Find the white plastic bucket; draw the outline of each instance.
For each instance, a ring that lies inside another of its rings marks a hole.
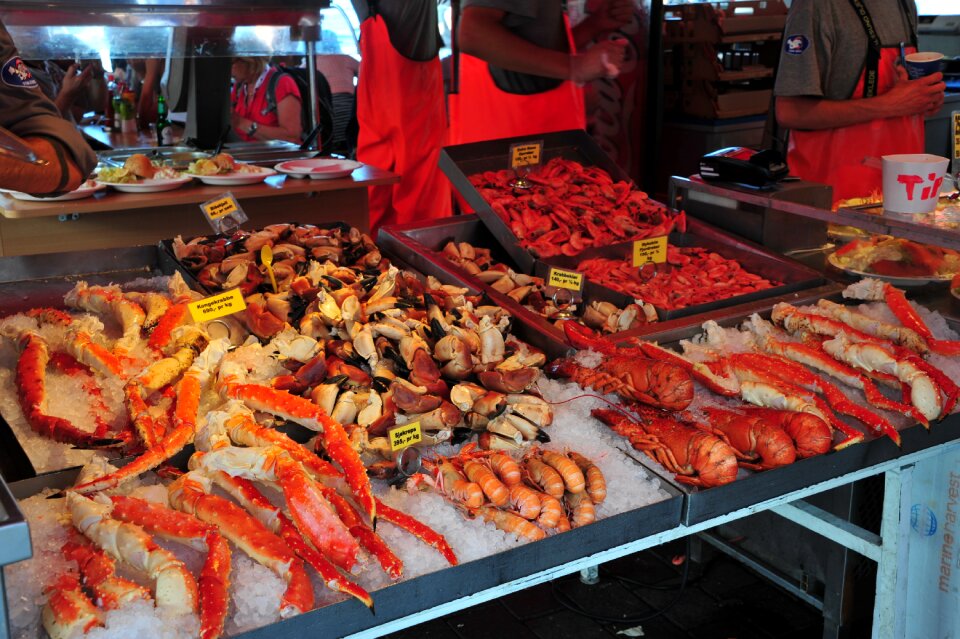
[[[936,207],[949,160],[943,157],[927,154],[900,154],[882,156],[882,180],[883,206],[886,211],[910,214],[923,214],[933,212]]]

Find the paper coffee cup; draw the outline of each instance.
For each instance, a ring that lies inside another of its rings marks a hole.
[[[941,70],[943,54],[935,52],[917,52],[905,56],[905,67],[910,79],[917,79],[932,74]]]
[[[948,158],[927,154],[900,154],[882,156],[882,180],[883,206],[886,211],[910,214],[923,214],[933,212],[936,208],[945,173],[949,162]]]

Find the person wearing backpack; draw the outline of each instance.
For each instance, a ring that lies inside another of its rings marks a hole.
[[[302,97],[300,104],[301,139],[296,142],[301,142],[313,132],[312,117],[308,96],[310,95],[308,69],[279,63],[275,60],[273,66],[276,72],[271,74],[266,81],[266,111],[274,111],[277,107],[278,86],[289,79],[293,79]],[[315,84],[319,119],[316,124],[319,128],[315,136],[316,148],[326,153],[333,150],[334,127],[333,116],[333,100],[330,85],[323,73],[318,69],[315,74]]]
[[[451,215],[451,194],[448,182],[438,167],[439,154],[446,138],[446,118],[441,67],[438,55],[440,43],[436,0],[352,0],[361,23],[361,58],[356,99],[357,117],[359,125],[357,159],[365,163],[400,174],[398,184],[370,187],[369,192],[370,227],[372,231],[382,225],[408,222]]]
[[[269,66],[264,58],[239,57],[234,59],[231,69],[234,84],[231,94],[232,109],[231,126],[241,140],[246,141],[279,139],[300,144],[303,133],[301,118],[301,94],[296,81],[289,75]],[[273,105],[269,103],[267,90],[270,85],[274,86]],[[270,81],[276,73],[282,74],[274,82]]]

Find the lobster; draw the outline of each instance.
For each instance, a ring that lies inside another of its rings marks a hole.
[[[618,434],[627,437],[634,448],[643,452],[675,474],[676,480],[681,483],[706,488],[727,484],[735,480],[738,470],[737,454],[731,446],[712,433],[682,423],[671,418],[650,416],[642,422],[633,420],[621,411],[610,409],[593,409],[590,413]]]
[[[760,414],[739,412],[709,407],[704,407],[704,412],[708,416],[710,425],[702,427],[724,440],[737,452],[740,466],[753,470],[765,470],[793,463],[797,456],[797,451],[790,436],[776,423]]]
[[[645,356],[637,349],[618,349],[610,341],[598,337],[594,331],[576,322],[567,321],[562,324],[566,335],[573,346],[582,349],[591,348],[603,354],[604,358],[596,369],[585,368],[569,358],[561,358],[554,361],[545,368],[548,374],[558,377],[570,379],[585,388],[591,388],[602,393],[616,392],[619,396],[630,401],[637,401],[653,406],[670,410],[683,410],[691,403],[694,393],[694,387],[691,375],[679,365],[655,360]]]

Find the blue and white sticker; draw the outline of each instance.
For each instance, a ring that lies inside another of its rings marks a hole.
[[[938,526],[937,517],[931,508],[924,504],[917,503],[912,505],[910,515],[910,522],[911,528],[922,536],[927,537],[931,536],[936,533]]]
[[[788,36],[785,40],[785,52],[792,55],[801,55],[809,46],[809,40],[806,36],[799,34]]]
[[[38,84],[20,57],[14,56],[6,61],[0,69],[0,77],[5,85],[21,88],[36,88]]]

